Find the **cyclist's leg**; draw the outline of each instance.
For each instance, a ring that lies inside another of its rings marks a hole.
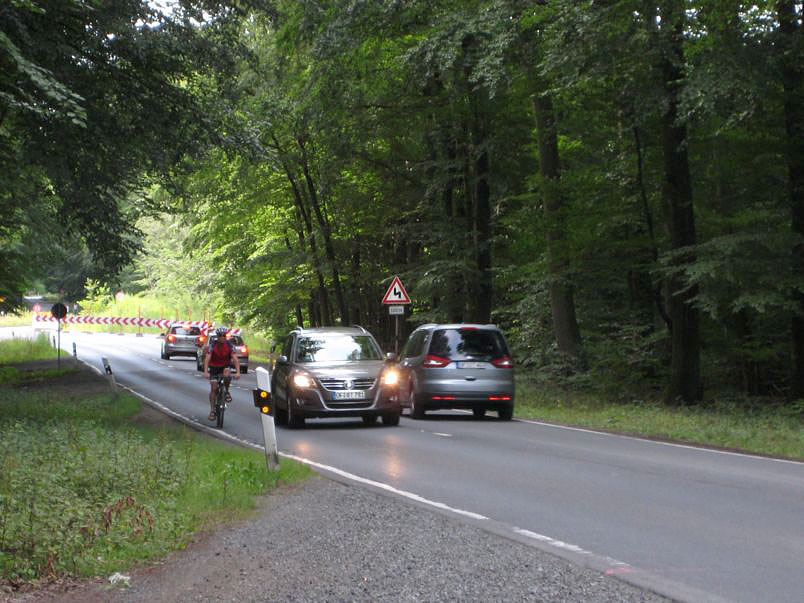
[[[215,407],[218,388],[218,383],[217,379],[219,370],[214,367],[210,367],[209,371],[210,377],[210,392],[209,396],[210,410],[209,420],[215,420]]]

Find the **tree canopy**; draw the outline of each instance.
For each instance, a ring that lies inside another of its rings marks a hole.
[[[105,252],[109,268],[126,263],[139,242],[127,212],[155,205],[178,216],[183,249],[208,276],[220,308],[277,335],[293,324],[363,323],[391,348],[394,324],[378,302],[393,275],[400,275],[415,301],[406,328],[423,321],[494,321],[506,330],[518,363],[537,377],[653,387],[672,403],[693,403],[721,384],[752,395],[804,396],[804,193],[802,159],[802,4],[788,0],[713,2],[698,0],[426,0],[358,0],[180,3],[185,11],[168,18],[133,0],[99,18],[85,3],[16,1],[1,13],[0,58],[14,75],[0,78],[4,194],[16,216],[43,214],[80,228],[90,252]],[[88,26],[76,29],[36,27],[43,7]],[[19,262],[20,240],[6,218],[0,229],[3,253]],[[160,196],[133,194],[162,174]]]

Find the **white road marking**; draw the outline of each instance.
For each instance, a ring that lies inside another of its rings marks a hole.
[[[437,432],[433,432],[433,434],[438,436],[445,437],[452,437],[452,434]]]
[[[775,458],[751,454],[703,447],[687,444],[660,441],[636,436],[611,433],[587,428],[583,428],[561,425],[528,419],[518,418],[517,421],[532,424],[553,428],[619,438],[623,439],[636,440],[664,446],[686,449],[725,455],[736,456],[799,465],[804,464],[804,462],[786,459]]]

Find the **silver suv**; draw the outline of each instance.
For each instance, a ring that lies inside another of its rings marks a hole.
[[[323,327],[319,328],[295,328],[285,339],[271,376],[272,393],[275,401],[275,415],[277,423],[297,427],[303,426],[307,417],[361,417],[366,424],[375,423],[380,416],[384,425],[398,425],[401,412],[400,400],[397,394],[398,373],[393,364],[386,362],[374,337],[363,327]]]
[[[510,420],[513,415],[515,393],[513,364],[503,333],[493,324],[425,324],[413,331],[401,351],[398,361],[400,385],[400,397],[414,419],[422,419],[427,410],[455,408],[472,410],[475,418],[482,418],[487,411],[496,411],[501,420]]]

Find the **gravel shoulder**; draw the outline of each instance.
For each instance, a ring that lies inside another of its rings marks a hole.
[[[615,601],[622,602],[661,601],[665,599],[532,548],[486,532],[443,515],[376,493],[318,476],[260,498],[257,516],[199,536],[186,550],[173,554],[162,563],[130,572],[130,587],[111,586],[107,579],[97,579],[65,590],[54,588],[15,600],[96,603],[104,602],[269,601],[311,602],[316,601]]]
[[[18,603],[62,602],[71,603],[126,602],[251,601],[450,601],[653,602],[667,599],[542,551],[486,531],[458,519],[367,488],[317,476],[298,484],[282,487],[258,499],[257,512],[250,518],[198,534],[188,547],[155,564],[125,572],[130,586],[112,586],[106,576],[81,582],[65,581],[34,591],[11,596],[0,594],[0,601]],[[156,426],[174,420],[145,404],[135,420]]]

